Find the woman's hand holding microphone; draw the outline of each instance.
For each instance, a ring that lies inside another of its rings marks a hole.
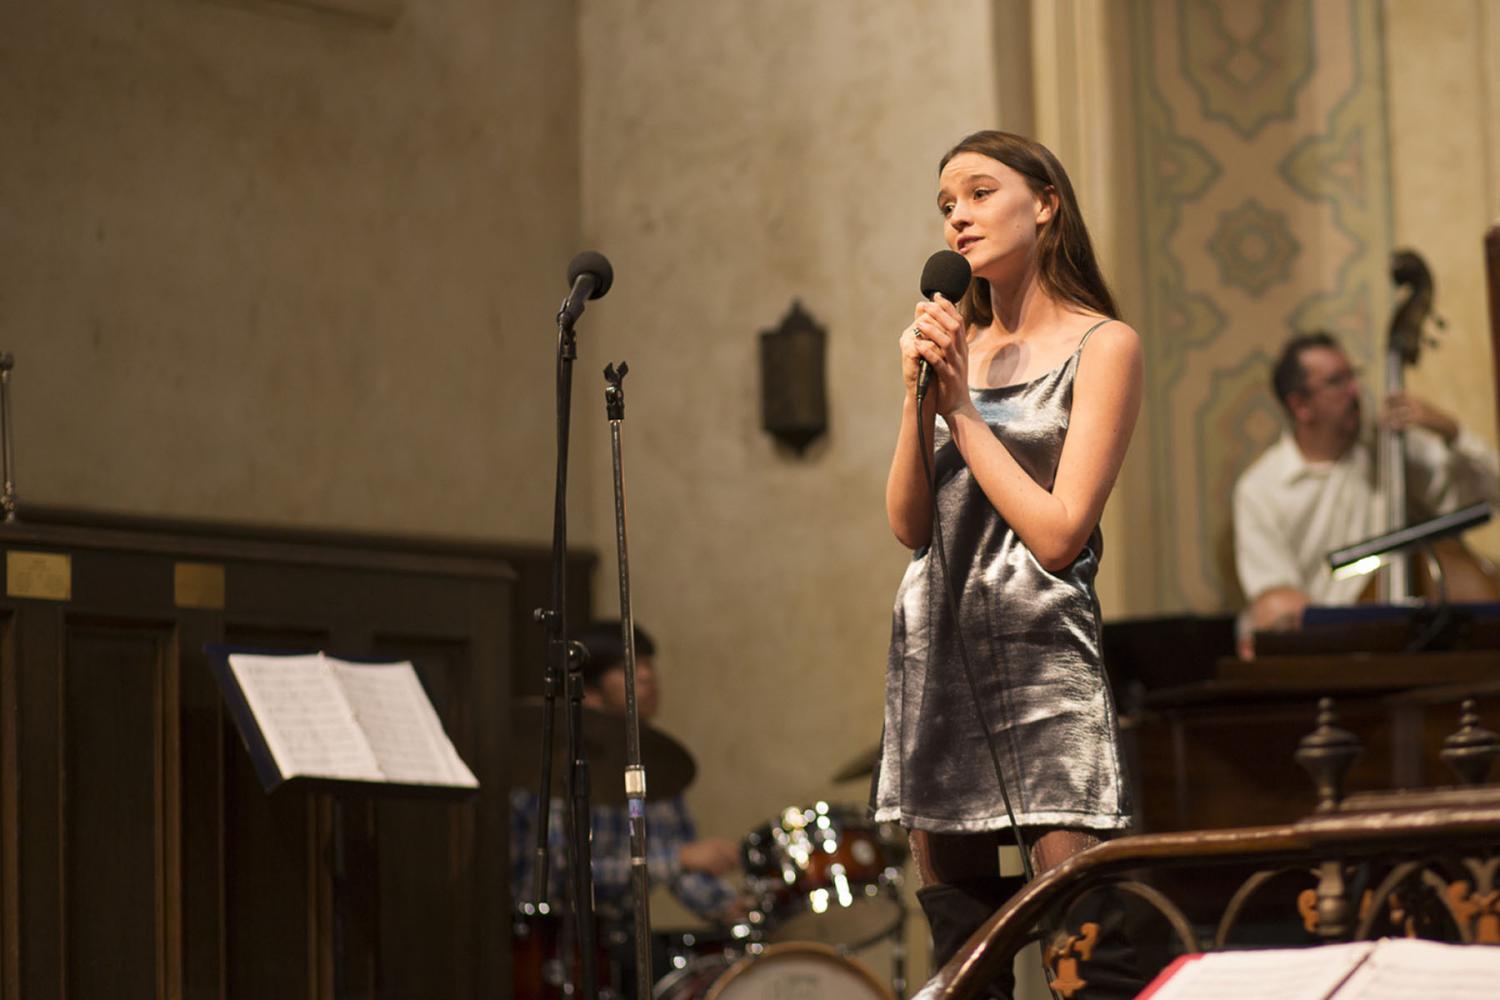
[[[901,335],[903,378],[908,395],[915,397],[918,391],[921,362],[925,361],[928,368],[924,408],[932,407],[934,412],[945,416],[971,403],[968,387],[968,355],[963,320],[954,304],[940,293],[930,301],[919,302],[915,310],[914,322]]]

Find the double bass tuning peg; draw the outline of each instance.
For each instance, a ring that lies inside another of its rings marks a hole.
[[[1426,317],[1421,334],[1421,341],[1424,348],[1432,349],[1441,346],[1443,333],[1447,331],[1448,324],[1445,318],[1434,311]]]

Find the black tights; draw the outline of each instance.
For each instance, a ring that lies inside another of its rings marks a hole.
[[[910,832],[910,849],[917,869],[920,885],[948,884],[1000,875],[998,848],[1015,842],[1009,831],[962,834],[937,833],[915,830]],[[1057,866],[1079,852],[1100,843],[1100,838],[1092,832],[1073,828],[1022,828],[1023,838],[1027,844],[1032,867],[1038,875]]]
[[[946,834],[912,830],[909,843],[921,886],[916,893],[932,930],[934,969],[954,956],[974,931],[1023,884],[1019,877],[1000,877],[998,848],[1014,841],[1011,833]],[[1058,989],[1073,981],[1077,988],[1062,993],[1077,1000],[1115,1000],[1134,996],[1146,984],[1134,966],[1132,951],[1122,932],[1123,911],[1104,893],[1091,893],[1070,907],[1070,918],[1095,924],[1083,980],[1078,980],[1079,967],[1073,938],[1062,949],[1072,964],[1066,968],[1059,964]],[[1032,866],[1038,875],[1060,865],[1075,854],[1101,842],[1096,834],[1078,828],[1022,829]],[[981,996],[1001,1000],[1011,996],[1015,981],[1007,969],[984,986]]]

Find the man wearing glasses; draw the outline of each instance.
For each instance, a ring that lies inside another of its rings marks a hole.
[[[1272,387],[1289,420],[1284,435],[1239,477],[1233,495],[1236,569],[1243,592],[1250,603],[1241,619],[1243,654],[1249,631],[1297,628],[1305,606],[1353,604],[1369,581],[1361,577],[1334,580],[1325,560],[1329,551],[1364,539],[1386,529],[1385,500],[1379,493],[1374,431],[1362,421],[1361,388],[1356,370],[1331,334],[1320,331],[1295,335],[1286,343],[1272,372]],[[1495,452],[1443,410],[1406,392],[1388,398],[1378,417],[1382,426],[1406,431],[1407,495],[1429,517],[1475,501],[1500,497],[1500,465]]]

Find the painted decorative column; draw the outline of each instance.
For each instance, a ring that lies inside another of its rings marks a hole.
[[[1271,0],[1253,5],[1224,0],[1158,0],[1134,5],[1130,37],[1138,146],[1140,245],[1148,355],[1146,416],[1136,444],[1149,450],[1152,531],[1165,553],[1154,582],[1158,607],[1206,611],[1235,608],[1241,601],[1233,571],[1230,498],[1236,476],[1281,433],[1282,418],[1269,386],[1270,364],[1290,332],[1325,327],[1342,340],[1357,365],[1369,363],[1383,337],[1390,298],[1386,271],[1392,228],[1379,6],[1369,0]]]

